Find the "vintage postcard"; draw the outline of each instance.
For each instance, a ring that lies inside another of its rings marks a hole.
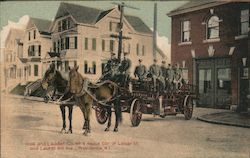
[[[250,158],[250,85],[249,0],[244,0],[189,0],[185,1],[0,1],[1,51],[0,55],[1,73],[1,158],[80,158],[84,157],[99,158],[108,157],[121,158]]]

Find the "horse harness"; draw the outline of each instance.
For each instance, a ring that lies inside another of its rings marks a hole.
[[[92,87],[92,88],[96,88],[100,85],[103,85],[101,84],[97,84],[96,86],[90,86],[88,81],[86,80],[85,79],[82,85],[81,89],[79,93],[75,93],[75,95],[74,93],[75,97],[80,97],[86,94],[88,94],[93,100],[99,104],[104,105],[102,106],[107,106],[109,107],[113,105],[111,104],[112,105],[108,104],[107,103],[107,102],[111,102],[115,100],[117,97],[116,95],[115,98],[113,93],[112,97],[109,98],[105,100],[101,101],[100,101],[88,90]]]

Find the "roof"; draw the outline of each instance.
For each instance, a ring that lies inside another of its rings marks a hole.
[[[138,17],[134,16],[129,16],[125,15],[125,17],[130,24],[136,31],[146,33],[152,33],[152,32],[148,26]]]
[[[94,24],[96,23],[96,20],[99,15],[102,11],[98,9],[87,7],[79,5],[67,3],[62,2],[60,5],[60,6],[56,15],[55,19],[62,17],[68,14],[71,14],[77,22],[81,23]]]
[[[43,19],[35,18],[31,17],[30,19],[35,26],[36,26],[40,33],[48,35],[50,26],[52,23],[52,21]]]
[[[8,38],[13,38],[13,36],[15,40],[19,39],[23,39],[21,38],[23,37],[25,32],[23,32],[25,31],[21,29],[11,28],[10,31],[9,31],[5,41],[8,41],[10,39]]]
[[[181,14],[190,12],[199,10],[207,8],[216,6],[228,3],[230,3],[230,1],[214,0],[194,0],[196,1],[192,1],[188,2],[185,4],[173,10],[167,14],[167,15],[171,17],[172,16]]]
[[[114,8],[107,10],[102,10],[74,4],[62,2],[57,12],[55,19],[71,14],[75,20],[79,23],[89,24],[93,25],[95,24],[113,10]],[[152,33],[152,32],[149,28],[140,18],[135,16],[131,16],[125,15],[125,17],[130,24],[137,32],[144,33]]]

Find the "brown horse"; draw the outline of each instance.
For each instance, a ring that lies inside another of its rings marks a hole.
[[[115,113],[116,117],[116,121],[114,129],[114,133],[118,131],[118,127],[119,121],[120,123],[122,119],[121,108],[119,104],[119,99],[118,94],[117,96],[119,90],[118,86],[114,83],[109,81],[96,85],[92,84],[88,82],[87,78],[82,77],[82,76],[78,71],[78,67],[73,67],[75,68],[69,68],[70,72],[69,73],[69,92],[73,94],[78,106],[79,106],[82,111],[83,112],[86,124],[86,128],[85,133],[86,134],[90,132],[90,119],[91,107],[93,103],[93,102],[98,103],[107,108],[108,116],[109,118],[107,126],[105,130],[105,131],[109,131],[109,129],[111,125],[111,116],[112,112],[111,107],[112,109],[111,104],[114,104]]]
[[[45,91],[46,89],[46,95],[45,99],[46,103],[49,99],[53,99],[53,96],[54,98],[56,92],[59,93],[61,93],[62,97],[61,100],[72,100],[72,94],[69,92],[65,93],[68,83],[68,81],[62,77],[61,73],[55,69],[55,65],[52,63],[49,68],[45,73],[42,80],[42,86]],[[61,104],[60,107],[62,118],[63,123],[61,131],[62,133],[66,132],[67,133],[72,133],[72,122],[73,104]],[[68,107],[69,112],[68,114],[69,124],[69,128],[67,132],[66,130],[66,126],[65,113],[66,111],[65,107]]]

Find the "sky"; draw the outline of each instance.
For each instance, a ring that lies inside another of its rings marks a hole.
[[[0,23],[1,31],[3,26],[7,25],[9,20],[11,21],[18,22],[19,18],[25,15],[28,15],[32,17],[41,18],[51,20],[54,18],[61,1],[5,1],[0,3]],[[138,10],[129,8],[125,8],[125,14],[137,16],[141,18],[150,28],[153,28],[153,23],[154,3],[157,3],[158,12],[157,15],[157,29],[159,36],[163,36],[167,37],[170,42],[171,36],[171,19],[165,14],[172,10],[186,3],[188,1],[155,1],[157,2],[149,1],[125,1],[125,5],[126,4],[140,9]],[[120,2],[118,1],[63,1],[65,2],[77,4],[87,6],[104,10],[114,7],[113,2]]]

